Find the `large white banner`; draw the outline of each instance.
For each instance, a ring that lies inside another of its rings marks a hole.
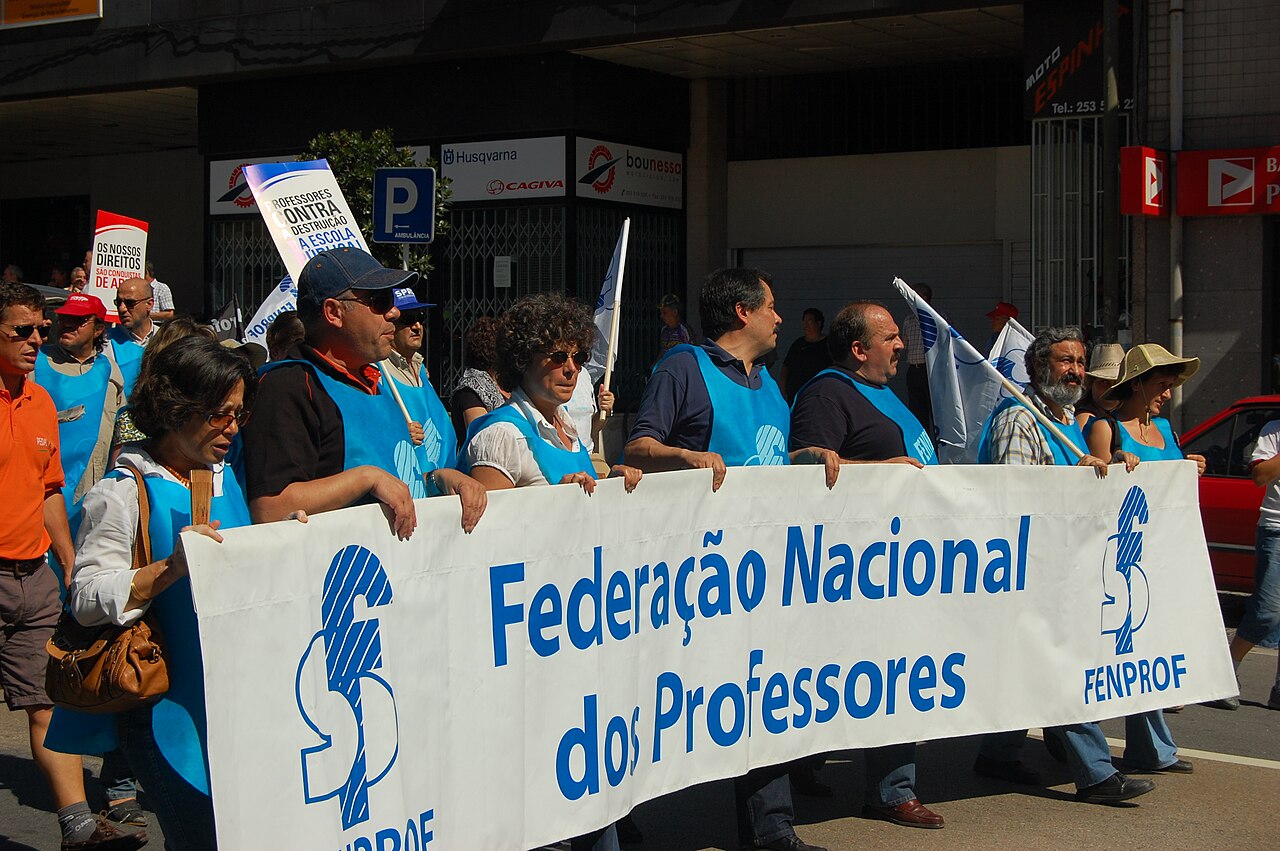
[[[451,180],[451,201],[456,202],[479,201],[504,201],[544,197],[561,197],[565,195],[565,138],[549,137],[446,144],[441,147],[441,175]]]
[[[250,164],[243,167],[244,175],[283,262],[293,281],[298,281],[301,272],[310,258],[327,250],[347,246],[369,251],[365,240],[326,160]]]
[[[720,491],[711,493],[709,470],[647,475],[633,494],[606,480],[590,498],[572,485],[495,492],[475,533],[463,535],[455,498],[420,500],[413,539],[397,542],[377,506],[227,532],[225,544],[186,534],[206,670],[212,790],[221,848],[525,849],[608,824],[640,802],[686,786],[823,751],[1098,719],[1234,694],[1235,686],[1198,513],[1194,467],[1188,462],[1156,462],[1100,480],[1084,468],[856,466],[844,468],[834,491],[824,489],[820,467],[731,469]]]

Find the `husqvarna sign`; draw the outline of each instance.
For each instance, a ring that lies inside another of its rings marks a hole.
[[[441,147],[441,175],[451,180],[452,202],[502,202],[535,198],[566,196],[565,140],[563,136],[446,144]]]

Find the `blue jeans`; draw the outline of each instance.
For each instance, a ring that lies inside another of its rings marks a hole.
[[[1167,767],[1177,761],[1177,749],[1161,709],[1147,712],[1126,717],[1126,743],[1124,753],[1125,764],[1136,769],[1155,769]]]
[[[1046,734],[1058,733],[1065,741],[1068,761],[1077,789],[1082,789],[1104,781],[1117,771],[1112,764],[1109,747],[1098,723],[1090,722],[1050,728],[1045,729]],[[1009,762],[1017,761],[1027,734],[1026,730],[987,734],[983,737],[979,751],[982,756],[998,761]]]
[[[105,754],[99,777],[103,790],[104,801],[109,806],[114,802],[137,798],[137,783],[130,770],[124,754],[118,748]]]
[[[571,851],[621,851],[615,824],[611,824],[607,827],[575,838],[570,842]]]
[[[865,777],[865,802],[874,806],[896,806],[915,798],[914,786],[916,781],[916,743],[910,742],[863,750]]]
[[[738,825],[739,841],[757,846],[794,834],[794,810],[787,764],[755,769],[735,779],[734,783]]]
[[[1258,526],[1256,538],[1255,590],[1246,603],[1244,615],[1237,629],[1237,635],[1253,644],[1268,648],[1277,648],[1280,644],[1280,530]]]
[[[211,798],[196,790],[171,767],[159,750],[152,729],[152,707],[146,706],[119,715],[116,720],[120,749],[126,756],[135,776],[146,790],[149,803],[156,813],[166,840],[165,848],[171,851],[214,851],[217,847]]]

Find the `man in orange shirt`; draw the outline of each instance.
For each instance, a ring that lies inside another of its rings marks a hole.
[[[64,480],[59,451],[57,418],[54,404],[46,391],[28,379],[35,368],[41,337],[43,298],[29,286],[6,282],[0,284],[0,491],[6,495],[6,511],[0,513],[0,684],[10,710],[27,712],[33,758],[49,783],[58,809],[63,851],[86,849],[130,850],[146,844],[145,834],[124,833],[90,812],[86,802],[81,757],[50,751],[43,745],[53,709],[44,688],[45,644],[54,631],[61,608],[58,578],[45,557],[50,548],[69,574],[75,560],[62,491]]]

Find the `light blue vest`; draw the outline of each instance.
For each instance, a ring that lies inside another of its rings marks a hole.
[[[63,492],[73,538],[78,527],[80,506],[72,497],[85,475],[90,460],[101,438],[103,412],[113,364],[105,354],[99,354],[88,372],[81,375],[66,375],[53,368],[45,352],[38,352],[34,376],[36,383],[48,391],[53,400],[59,415],[59,446],[65,481]],[[63,416],[78,406],[83,406],[83,412],[73,419],[64,420]]]
[[[395,379],[390,372],[384,373],[384,380],[394,382],[407,409],[414,420],[422,424],[425,434],[424,442],[416,448],[420,468],[425,474],[437,469],[450,469],[457,465],[457,436],[448,413],[426,376],[420,365],[418,371],[421,386],[409,386]]]
[[[130,395],[139,375],[141,367],[141,361],[145,350],[144,346],[134,341],[130,332],[121,326],[115,325],[108,332],[108,338],[112,351],[113,358],[119,367],[124,380],[124,392],[127,399]]]
[[[1121,449],[1133,453],[1142,461],[1171,460],[1182,460],[1184,456],[1177,443],[1168,420],[1162,417],[1154,417],[1151,422],[1156,426],[1163,437],[1165,446],[1161,449],[1143,444],[1135,440],[1124,427],[1116,423],[1115,427],[1119,429],[1121,440]]]
[[[189,579],[184,576],[151,602],[150,610],[159,624],[168,661],[169,691],[152,706],[152,729],[158,748],[171,767],[200,792],[209,795],[203,665]],[[180,530],[191,522],[189,489],[157,476],[145,476],[144,481],[150,503],[150,536],[153,562],[171,556]],[[93,754],[109,752],[118,746],[114,714],[87,714],[56,706],[46,743],[52,749],[68,753]],[[220,520],[222,530],[251,524],[249,511],[241,485],[225,466],[222,478],[223,493],[212,500],[211,519]],[[105,477],[117,479],[132,475],[126,471],[113,470]]]
[[[1021,404],[1017,399],[1009,397],[999,403],[988,418],[984,426],[978,453],[978,463],[993,464],[991,457],[990,434],[991,426],[997,415],[1012,406]],[[1055,465],[1074,466],[1078,460],[1037,418],[1035,421],[1038,429],[1050,448],[1053,456]],[[1055,423],[1064,436],[1078,449],[1084,454],[1090,454],[1083,434],[1074,419],[1069,424]]]
[[[431,471],[422,468],[416,448],[411,442],[404,417],[390,392],[381,387],[377,394],[370,394],[345,382],[332,378],[307,360],[283,360],[268,364],[259,371],[259,376],[286,364],[299,364],[310,370],[339,409],[343,421],[345,470],[367,465],[379,468],[398,478],[407,485],[413,499],[429,497],[424,474]]]
[[[757,391],[740,385],[720,371],[702,347],[685,344],[673,347],[663,360],[681,352],[692,352],[696,359],[714,411],[708,450],[719,454],[727,466],[768,466],[789,464],[788,448],[790,425],[790,413],[786,402],[768,371],[761,367],[762,386]]]
[[[469,427],[465,445],[459,455],[458,466],[463,473],[470,474],[471,466],[467,450],[472,440],[487,427],[497,423],[509,423],[515,426],[528,446],[540,470],[550,485],[559,484],[565,476],[584,471],[595,477],[595,469],[589,454],[580,442],[577,451],[553,444],[538,434],[535,426],[517,406],[509,402],[476,420]]]
[[[938,461],[932,442],[925,430],[918,420],[888,386],[874,387],[864,382],[856,380],[844,372],[836,369],[824,369],[802,387],[796,395],[797,400],[804,387],[823,376],[832,375],[844,381],[855,389],[879,411],[898,426],[902,433],[905,450],[908,455],[926,465],[936,465]]]

